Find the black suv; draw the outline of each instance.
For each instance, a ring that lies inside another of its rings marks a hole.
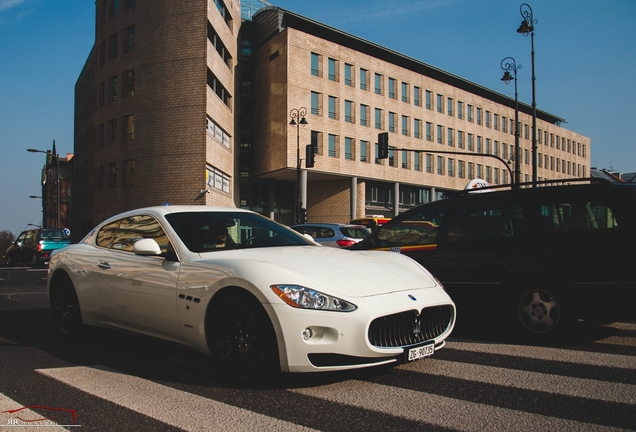
[[[52,251],[64,247],[70,243],[69,231],[61,228],[53,228],[24,230],[9,247],[6,252],[6,261],[9,266],[13,266],[19,263],[28,263],[35,266],[48,263]]]
[[[636,241],[636,183],[615,183],[586,179],[584,183],[580,180],[567,185],[510,188],[500,190],[496,187],[471,192],[465,191],[450,198],[421,205],[394,218],[360,243],[349,248],[385,250],[406,254],[423,265],[441,281],[457,305],[459,323],[471,325],[474,321],[493,322],[509,327],[511,323],[524,334],[545,340],[566,333],[578,318],[598,323],[636,316],[632,299],[636,291],[636,271],[631,267],[636,264],[632,251]]]

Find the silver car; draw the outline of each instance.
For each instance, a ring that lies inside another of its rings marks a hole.
[[[346,247],[357,243],[372,232],[366,227],[361,225],[323,223],[307,224],[299,224],[289,227],[300,233],[311,235],[316,242],[324,246],[337,247]]]

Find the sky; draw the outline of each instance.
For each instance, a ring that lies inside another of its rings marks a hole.
[[[40,174],[45,161],[45,154],[26,152],[27,147],[50,151],[54,139],[60,157],[73,152],[74,86],[94,42],[95,0],[0,0],[0,231],[7,230],[17,235],[31,224],[42,224],[41,199],[30,199],[30,195],[41,196]],[[537,108],[567,120],[562,126],[590,138],[592,167],[612,169],[619,172],[636,172],[636,141],[632,132],[636,123],[636,33],[632,30],[636,15],[636,0],[528,0],[535,18],[535,76]],[[522,20],[520,11],[521,1],[513,0],[277,0],[270,3],[403,54],[513,98],[514,85],[506,86],[500,79],[504,73],[499,64],[505,57],[512,56],[521,67],[518,72],[518,97],[521,102],[531,105],[531,39],[515,32]]]

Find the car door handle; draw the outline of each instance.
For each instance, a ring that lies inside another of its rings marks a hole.
[[[112,267],[106,262],[98,262],[98,264],[97,264],[99,268],[106,270],[106,269],[110,269]]]

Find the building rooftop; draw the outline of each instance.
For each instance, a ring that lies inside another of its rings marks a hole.
[[[320,38],[374,57],[450,85],[500,104],[515,109],[515,99],[497,92],[398,52],[326,25],[295,13],[276,6],[266,6],[253,15],[253,21],[259,25],[254,40],[256,46],[260,45],[276,34],[288,27],[296,29]],[[544,111],[537,109],[536,114],[538,119],[560,126],[561,123],[568,123],[564,119]],[[522,102],[518,102],[519,111],[532,116],[532,107]]]

